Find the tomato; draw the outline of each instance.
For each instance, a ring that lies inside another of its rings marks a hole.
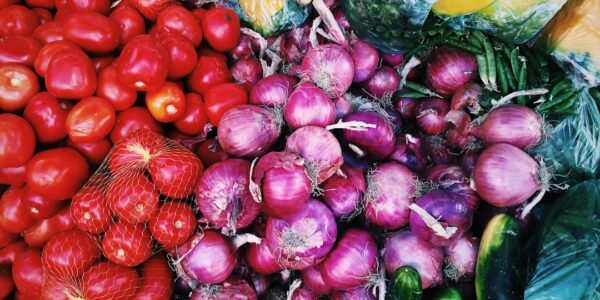
[[[192,10],[192,13],[201,24],[201,22],[202,20],[207,11],[206,9],[202,8],[196,8]]]
[[[76,227],[72,218],[70,211],[70,205],[67,205],[67,206],[52,217],[54,223],[59,231],[63,231],[73,229],[77,228]]]
[[[106,55],[104,56],[100,56],[92,58],[92,63],[96,72],[99,72],[104,69],[112,65],[115,60],[115,57],[111,55]]]
[[[240,21],[236,13],[228,8],[218,7],[208,11],[202,18],[202,28],[204,36],[209,45],[214,49],[221,52],[226,52],[235,48],[239,43],[241,33],[240,30]]]
[[[25,6],[17,5],[11,5],[0,9],[0,36],[8,36],[23,35],[21,36],[32,34],[39,23],[39,17]]]
[[[82,11],[91,11],[100,13],[105,15],[109,12],[110,8],[110,4],[111,4],[109,0],[67,0],[63,1],[57,1],[57,6],[56,4],[57,9],[62,10],[69,10],[73,11],[77,10]]]
[[[174,83],[170,82],[166,82],[163,86],[158,89],[147,92],[145,99],[146,105],[149,111],[157,121],[165,123],[172,122],[182,117],[185,112],[186,97],[182,89]]]
[[[200,57],[204,56],[216,58],[220,59],[223,63],[228,64],[228,59],[226,55],[220,52],[218,52],[214,50],[209,47],[201,47],[198,51],[198,56]]]
[[[0,248],[0,265],[12,265],[18,253],[20,253],[24,251],[28,248],[27,244],[22,240],[20,239],[2,248]]]
[[[54,9],[55,7],[54,0],[25,0],[25,4],[26,3],[28,7],[35,7],[35,8],[31,10],[37,13],[40,18],[41,23],[43,24],[44,22],[52,19],[52,15],[51,14],[48,10],[49,9]],[[41,14],[36,11],[36,9],[44,9],[49,13],[50,13],[50,19],[49,18],[48,20],[46,16],[39,15]]]
[[[82,230],[95,234],[99,234],[105,232],[113,222],[112,221],[112,215],[109,209],[106,205],[106,201],[103,189],[102,188],[93,186],[88,186],[80,190],[73,198],[71,205],[71,214],[77,227]]]
[[[142,223],[148,221],[157,209],[158,205],[159,195],[154,186],[144,175],[138,173],[120,172],[115,175],[106,191],[106,199],[109,207],[116,216],[123,221],[134,223]]]
[[[116,67],[112,65],[100,71],[98,78],[98,86],[95,94],[110,101],[115,110],[119,111],[124,110],[132,106],[137,101],[137,91],[134,89],[124,85],[119,80],[117,76]]]
[[[12,267],[12,275],[16,288],[22,293],[34,298],[40,297],[43,283],[43,271],[41,259],[41,253],[40,249],[34,248],[30,248],[25,251],[17,255]]]
[[[172,80],[181,78],[191,73],[194,69],[197,62],[197,54],[195,49],[189,41],[184,37],[176,33],[165,32],[159,34],[159,38],[163,47],[166,51],[169,59],[168,78]]]
[[[187,93],[186,96],[186,110],[183,116],[174,122],[174,125],[177,130],[183,134],[192,136],[197,135],[203,132],[205,126],[208,122],[208,119],[205,110],[203,101],[201,96],[195,93]]]
[[[93,300],[124,300],[129,299],[134,295],[139,282],[139,277],[136,271],[133,269],[115,264],[111,262],[100,262],[93,266],[83,274],[81,281],[81,289],[84,299]]]
[[[202,142],[195,152],[196,154],[201,160],[204,166],[207,168],[218,162],[222,161],[230,157],[221,147],[215,137],[208,140],[203,142]]]
[[[140,283],[134,298],[136,300],[159,299],[170,299],[173,291],[173,274],[167,260],[164,255],[158,254],[149,258],[142,266],[142,274]]]
[[[121,41],[120,45],[122,47],[128,43],[132,39],[136,36],[144,34],[146,32],[146,28],[145,21],[143,17],[135,8],[127,6],[121,6],[113,11],[108,17],[119,26],[120,30]]]
[[[200,23],[194,15],[186,8],[179,6],[169,6],[158,14],[156,22],[157,30],[160,32],[171,32],[178,33],[185,37],[194,47],[198,47],[202,40],[202,28],[200,27]]]
[[[14,64],[7,64],[3,65],[0,65],[0,109],[6,111],[14,112],[23,109],[27,104],[31,97],[33,97],[40,89],[37,77],[31,69],[22,65]]]
[[[91,166],[97,167],[102,163],[110,151],[111,147],[110,139],[104,138],[98,141],[94,142],[75,142],[70,138],[66,140],[66,145],[78,151],[83,157],[87,159]]]
[[[169,147],[170,149],[151,157],[149,169],[152,180],[160,193],[172,198],[183,198],[188,196],[192,193],[198,182],[203,171],[203,167],[201,161],[192,153],[181,147]]]
[[[19,167],[25,164],[33,155],[35,148],[35,135],[33,129],[25,119],[13,114],[6,113],[4,114],[0,114],[0,167],[4,168],[9,167]]]
[[[0,168],[0,184],[8,185],[13,186],[21,186],[25,184],[26,178],[26,165],[22,165],[24,166],[14,167]]]
[[[5,192],[0,199],[0,217],[0,227],[11,233],[18,233],[24,230],[33,224],[36,221],[28,216],[26,207],[22,203],[23,188],[17,187],[11,187]]]
[[[101,140],[109,134],[114,126],[116,119],[116,113],[111,103],[107,100],[101,97],[92,96],[81,100],[71,109],[67,117],[66,126],[69,138],[76,142],[96,142]]]
[[[164,246],[173,246],[183,244],[192,235],[196,227],[196,219],[191,205],[187,203],[178,201],[170,201],[162,204],[157,213],[148,222],[149,228],[152,235],[157,242]]]
[[[118,79],[125,85],[135,89],[145,91],[161,87],[165,82],[168,72],[168,55],[165,50],[160,45],[157,39],[150,35],[140,35],[133,38],[130,42],[126,44],[116,62]]]
[[[137,172],[142,169],[146,168],[150,160],[153,156],[157,155],[166,149],[167,145],[161,136],[145,129],[142,130],[134,131],[133,132],[117,142],[114,146],[108,160],[108,168],[113,173],[128,171]]]
[[[32,218],[36,220],[46,219],[52,216],[58,212],[65,204],[61,201],[55,201],[44,197],[38,193],[29,188],[30,187],[25,186],[22,196],[22,204],[26,210],[27,214]]]
[[[151,235],[149,231],[144,224],[132,224],[120,221],[113,224],[106,232],[102,242],[102,252],[107,259],[120,265],[129,267],[136,266],[145,261],[151,255],[153,246]]]
[[[9,245],[19,237],[19,234],[17,233],[12,233],[5,230],[0,227],[0,249]],[[0,264],[2,264],[1,261]]]
[[[37,74],[42,77],[45,77],[48,67],[50,61],[56,54],[65,50],[75,50],[73,51],[81,50],[79,47],[71,42],[62,40],[53,41],[44,45],[39,52],[37,56],[34,61],[34,68]]]
[[[3,299],[8,298],[8,297],[12,292],[14,288],[14,283],[9,269],[5,267],[1,267],[3,268],[0,268],[0,298]]]
[[[33,128],[35,132],[38,142],[44,144],[48,144],[57,142],[65,138],[67,134],[66,123],[68,111],[65,105],[60,103],[55,97],[46,92],[41,92],[32,97],[24,110],[23,115]]]
[[[119,46],[120,42],[120,28],[113,20],[97,12],[91,11],[74,11],[65,18],[64,25],[64,35],[66,39],[76,44],[88,52],[96,54],[103,54],[111,52]]]
[[[64,28],[62,24],[56,21],[53,21],[42,24],[35,29],[32,36],[43,44],[49,43],[53,41],[64,40]]]
[[[113,144],[117,142],[129,134],[141,129],[146,129],[154,133],[162,134],[163,129],[154,119],[145,107],[138,107],[134,106],[120,112],[117,116],[116,123],[110,135],[110,138]]]
[[[61,147],[39,152],[33,156],[27,165],[27,184],[30,188],[44,196],[53,200],[64,200],[72,197],[85,182],[88,178],[89,174],[89,167],[87,161],[76,151],[67,147]]]
[[[205,109],[209,120],[214,126],[218,126],[220,120],[223,114],[233,108],[240,105],[247,104],[248,102],[248,96],[246,91],[243,86],[233,83],[225,83],[216,86],[208,90],[205,96]]]
[[[189,76],[187,82],[189,89],[204,96],[208,89],[216,85],[223,83],[230,82],[232,78],[232,76],[226,62],[216,57],[204,56],[199,56],[198,63],[195,68]]]
[[[33,66],[34,61],[42,46],[36,39],[30,36],[11,36],[0,39],[0,63],[16,63],[31,67]]]
[[[45,80],[46,87],[49,93],[55,97],[67,99],[78,99],[88,97],[93,95],[96,89],[97,81],[96,74],[90,58],[81,51],[73,51],[63,51],[54,55],[48,65]]]
[[[128,4],[132,6],[138,10],[145,18],[151,21],[156,21],[157,17],[160,12],[176,2],[172,0],[127,0]]]
[[[97,240],[85,232],[75,229],[58,233],[47,242],[42,253],[42,264],[47,275],[54,276],[77,276],[81,275],[93,265],[100,257],[100,250]]]
[[[27,244],[33,247],[42,247],[53,237],[60,232],[76,228],[75,224],[70,213],[70,206],[68,205],[53,216],[47,219],[39,220],[33,225],[27,228],[23,233],[23,238]]]

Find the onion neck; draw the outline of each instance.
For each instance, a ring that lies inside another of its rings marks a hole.
[[[337,122],[337,123],[329,125],[326,126],[325,129],[330,131],[336,129],[345,129],[355,131],[366,131],[371,128],[375,128],[378,127],[374,124],[367,123],[362,121],[352,121],[344,122],[341,120]]]
[[[248,243],[256,244],[260,244],[262,241],[262,239],[255,235],[250,233],[242,233],[244,234],[239,234],[233,237],[232,242],[236,250],[240,248],[242,246]]]
[[[290,287],[287,293],[287,295],[286,299],[288,300],[292,300],[293,295],[295,291],[299,288],[302,283],[302,280],[300,279],[295,279],[290,285]]]
[[[452,226],[445,228],[432,216],[426,211],[415,203],[409,204],[409,209],[418,214],[425,223],[427,227],[431,229],[435,234],[446,239],[450,239],[457,231],[457,228]]]
[[[344,33],[335,19],[331,11],[325,4],[322,0],[313,0],[312,2],[313,6],[321,18],[328,30],[330,39],[344,48],[348,50],[348,41],[346,38]]]
[[[249,179],[249,190],[252,196],[253,200],[257,203],[261,203],[262,201],[262,194],[260,186],[253,180],[253,171],[257,161],[258,161],[258,158],[255,158],[251,163]]]

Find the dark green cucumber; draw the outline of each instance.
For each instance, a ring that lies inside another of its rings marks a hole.
[[[519,226],[517,221],[512,217],[506,214],[500,214],[492,218],[486,226],[480,244],[476,268],[475,288],[478,300],[506,300],[521,299],[523,296],[523,291],[520,284],[519,271],[522,267],[519,263]]]
[[[387,288],[386,300],[417,300],[421,299],[422,289],[420,275],[417,270],[409,266],[402,266],[396,270],[392,277]]]
[[[434,300],[462,300],[462,297],[458,291],[454,288],[450,287],[447,287],[440,290],[433,295],[431,299]]]

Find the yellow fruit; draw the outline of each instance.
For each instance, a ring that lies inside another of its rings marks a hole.
[[[439,0],[434,4],[432,8],[433,12],[439,15],[451,17],[463,15],[479,11],[493,3],[496,0]]]

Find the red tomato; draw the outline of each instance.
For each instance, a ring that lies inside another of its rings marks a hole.
[[[39,17],[25,6],[17,5],[11,5],[0,9],[0,36],[28,35],[32,33],[39,23]]]
[[[39,143],[46,144],[57,142],[65,138],[67,134],[66,123],[68,111],[67,107],[47,92],[41,92],[32,97],[24,110],[23,115],[25,118],[31,125],[36,134],[37,140]]]
[[[161,299],[170,299],[173,289],[173,274],[167,260],[164,255],[158,254],[149,258],[142,266],[142,274],[140,283],[134,298],[136,300]]]
[[[159,195],[154,186],[144,175],[137,173],[120,172],[116,174],[106,191],[106,198],[108,206],[112,211],[120,220],[132,223],[142,223],[148,221],[157,209],[158,205]]]
[[[153,156],[157,155],[166,149],[167,145],[160,135],[159,135],[145,129],[143,130],[132,131],[132,133],[115,143],[108,161],[108,168],[113,173],[128,171],[138,172],[137,170],[145,169]]]
[[[182,117],[186,109],[186,98],[182,89],[176,84],[171,82],[167,82],[161,87],[147,92],[145,99],[146,105],[149,111],[157,121],[165,123],[172,122]]]
[[[137,101],[137,91],[134,89],[124,85],[119,81],[116,70],[116,66],[112,65],[100,71],[98,78],[98,86],[95,94],[104,98],[111,102],[115,110],[119,111],[124,110],[132,106]]]
[[[208,140],[203,142],[202,142],[195,152],[196,154],[201,160],[204,166],[207,168],[218,162],[222,161],[230,157],[221,147],[215,137]]]
[[[59,231],[63,231],[73,229],[77,228],[76,227],[70,213],[70,205],[69,205],[63,209],[56,214],[52,218],[56,227]]]
[[[155,240],[162,245],[167,247],[179,245],[185,242],[194,233],[196,226],[196,220],[193,209],[190,204],[178,201],[171,201],[163,203],[157,213],[150,219],[148,223],[150,231]]]
[[[214,126],[218,126],[220,120],[223,114],[233,108],[240,105],[247,104],[248,102],[248,98],[247,93],[243,86],[233,83],[225,83],[213,87],[206,92],[205,97],[205,110],[209,120]]]
[[[47,275],[60,277],[67,276],[77,276],[81,275],[93,265],[100,257],[100,251],[97,240],[88,234],[82,231],[74,229],[62,232],[55,235],[45,246],[42,253],[42,264]]]
[[[56,54],[65,50],[81,50],[79,47],[71,42],[62,40],[58,40],[46,44],[42,47],[34,61],[34,68],[37,74],[41,76],[41,77],[45,77],[48,67],[50,61]]]
[[[46,219],[38,220],[36,223],[26,229],[23,233],[23,238],[28,245],[32,247],[42,247],[55,235],[59,232],[55,225],[53,218],[48,218]]]
[[[184,37],[176,33],[164,32],[159,34],[159,38],[163,47],[167,53],[169,59],[168,78],[172,80],[181,78],[191,73],[194,69],[197,62],[197,54],[195,49],[189,41]]]
[[[141,129],[146,129],[155,133],[162,134],[163,129],[154,119],[145,107],[136,107],[134,106],[120,112],[117,116],[116,123],[110,135],[110,139],[114,144],[129,134]]]
[[[20,253],[24,251],[28,248],[27,244],[22,240],[20,239],[2,248],[0,248],[0,265],[12,265],[18,253]]]
[[[112,65],[115,60],[115,57],[111,55],[104,55],[106,56],[101,56],[92,58],[92,62],[95,70],[98,72]]]
[[[102,163],[110,151],[111,147],[110,139],[104,138],[98,141],[94,142],[75,142],[69,138],[66,142],[66,145],[78,151],[83,157],[87,159],[91,166],[97,167]]]
[[[16,115],[7,113],[5,114],[0,114],[0,167],[4,168],[11,167],[19,167],[25,164],[32,156],[35,149],[35,135],[33,129],[26,120]]]
[[[19,234],[17,233],[12,233],[5,230],[0,227],[0,249],[5,247],[9,245],[19,237]],[[1,265],[3,263],[1,262],[0,262]]]
[[[157,39],[150,35],[139,35],[132,39],[123,49],[116,63],[118,79],[125,85],[135,89],[145,91],[161,87],[165,82],[168,72],[168,55],[165,50],[160,45]]]
[[[172,198],[183,198],[188,196],[192,193],[198,182],[203,171],[203,167],[201,161],[192,153],[181,147],[170,147],[171,149],[162,152],[157,155],[151,157],[149,169],[152,180],[160,193]]]
[[[21,186],[25,184],[26,178],[26,165],[22,165],[24,166],[14,167],[0,168],[0,184],[8,185],[13,186]]]
[[[41,294],[44,273],[43,272],[40,249],[34,248],[30,248],[25,251],[17,255],[12,267],[12,276],[16,287],[21,293],[34,298],[39,298]]]
[[[204,56],[199,56],[198,63],[195,68],[189,76],[187,82],[189,89],[204,96],[208,89],[216,85],[223,83],[230,82],[232,78],[231,72],[224,61],[216,57]]]
[[[91,11],[74,11],[65,18],[64,25],[64,35],[66,39],[76,44],[88,52],[96,54],[103,54],[111,52],[119,46],[120,42],[120,28],[114,21],[103,15],[97,12]]]
[[[35,191],[39,193],[43,196],[55,200],[64,200],[72,197],[89,177],[89,167],[87,161],[76,151],[67,147],[62,147],[39,152],[33,156],[27,165],[27,185]]]
[[[197,135],[203,132],[205,125],[209,122],[205,111],[204,104],[202,98],[199,94],[193,93],[188,93],[186,96],[186,110],[183,116],[174,122],[174,125],[177,130],[183,134],[192,136]]]
[[[139,277],[137,272],[133,269],[115,264],[111,262],[100,262],[93,266],[83,274],[81,281],[81,289],[84,299],[95,300],[124,300],[129,299],[134,295],[139,283]]]
[[[207,11],[206,9],[202,8],[196,8],[192,10],[192,13],[201,24],[201,22],[202,20]]]
[[[56,54],[50,61],[46,72],[45,83],[48,92],[55,97],[67,99],[76,99],[88,97],[93,95],[96,89],[97,83],[96,73],[93,66],[90,58],[81,51],[63,51]]]
[[[53,41],[64,40],[64,28],[62,24],[56,21],[53,21],[42,24],[35,29],[32,36],[43,44],[49,43]]]
[[[110,4],[111,4],[109,0],[65,0],[63,1],[56,1],[56,5],[57,9],[62,10],[69,10],[73,11],[77,10],[84,11],[92,11],[100,13],[105,15],[109,12],[110,8]]]
[[[208,11],[202,18],[202,28],[204,36],[209,45],[214,49],[221,52],[226,52],[235,48],[239,43],[241,33],[240,32],[240,21],[236,13],[228,8],[218,7]]]
[[[80,190],[73,198],[71,205],[71,214],[77,227],[82,230],[95,234],[99,234],[105,232],[113,222],[112,221],[112,215],[109,209],[106,205],[106,201],[104,192],[100,187],[88,186]]]
[[[18,233],[24,230],[33,224],[36,221],[28,216],[27,211],[22,202],[23,188],[13,187],[6,190],[0,199],[0,217],[0,227],[11,233]]]
[[[57,213],[65,204],[61,201],[55,201],[44,197],[26,186],[25,187],[22,196],[22,204],[26,210],[27,214],[33,219],[38,220],[49,218]]]
[[[177,2],[170,0],[126,0],[128,5],[129,4],[135,8],[147,19],[151,21],[156,21],[158,14],[163,10]]]
[[[0,298],[3,299],[7,298],[11,294],[14,289],[14,284],[9,268],[5,267],[1,267],[3,268],[0,268]]]
[[[31,10],[37,13],[40,18],[41,24],[42,22],[43,25],[44,21],[48,21],[52,20],[52,14],[47,10],[50,9],[54,9],[55,7],[54,0],[25,0],[25,3],[30,7],[34,7],[36,8]],[[50,18],[48,19],[46,15],[42,15],[36,11],[37,8],[44,9],[49,13],[50,13]]]
[[[151,234],[144,224],[132,224],[120,221],[113,224],[106,232],[102,242],[102,252],[107,259],[120,265],[129,267],[136,266],[145,261],[152,254],[153,244]]]
[[[202,28],[200,27],[200,23],[194,15],[186,8],[179,6],[170,6],[160,12],[157,18],[156,23],[159,32],[171,32],[178,33],[185,37],[194,47],[198,47],[202,40]]]
[[[40,50],[42,45],[34,38],[30,36],[11,36],[0,39],[0,63],[18,63],[29,67],[33,66],[34,61]]]
[[[0,65],[0,110],[14,112],[23,109],[27,104],[31,97],[33,97],[40,89],[37,77],[33,71],[27,67],[16,64],[6,64],[4,65]]]
[[[198,51],[198,56],[201,57],[205,56],[210,57],[212,57],[220,59],[223,63],[228,64],[228,59],[226,55],[220,52],[218,52],[214,50],[209,47],[201,47]]]
[[[104,98],[92,96],[81,100],[71,109],[67,117],[66,126],[69,138],[76,142],[96,142],[101,140],[109,134],[114,126],[116,119],[116,113],[111,103]]]
[[[120,44],[122,48],[125,45],[132,39],[136,36],[144,34],[146,32],[146,28],[145,21],[143,17],[135,8],[128,6],[121,6],[114,10],[109,16],[119,27],[120,29],[121,42]]]

